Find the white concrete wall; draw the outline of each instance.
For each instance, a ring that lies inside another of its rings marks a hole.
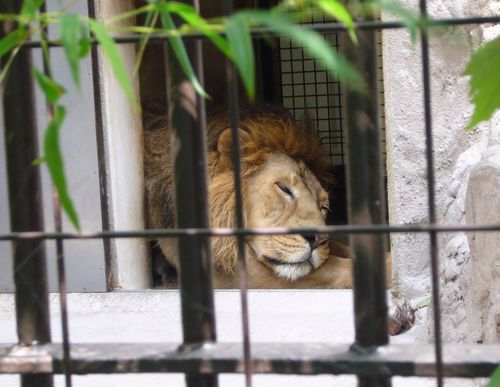
[[[491,131],[500,125],[499,115],[489,123],[481,125],[473,132],[465,133],[464,129],[473,110],[468,101],[468,79],[462,75],[470,55],[482,42],[499,32],[499,27],[472,25],[461,27],[438,28],[431,33],[430,46],[433,127],[434,131],[437,217],[439,223],[452,224],[489,221],[493,223],[495,217],[465,217],[466,210],[471,204],[466,204],[466,195],[471,172],[486,156]],[[411,44],[408,33],[394,30],[383,32],[384,67],[387,138],[390,222],[396,224],[424,223],[428,222],[423,106],[420,46]],[[471,272],[471,253],[467,236],[463,233],[450,233],[439,236],[441,294],[444,340],[449,341],[476,341],[483,337],[482,325],[470,325],[470,319],[482,317],[482,304],[472,304],[471,299],[476,284],[471,280],[477,276]],[[429,295],[430,280],[428,235],[403,235],[392,235],[391,240],[396,288],[400,294],[416,302]],[[500,3],[488,0],[436,0],[429,3],[429,15],[442,18],[500,14]],[[479,178],[473,181],[478,184],[469,201],[480,208],[490,205],[479,196],[478,192],[495,192],[492,183],[484,184]],[[488,236],[491,252],[500,250],[499,233]],[[421,340],[429,340],[432,323],[428,328],[420,327]],[[402,5],[417,9],[418,0],[399,0]],[[496,298],[491,288],[480,293],[490,292],[489,300]],[[488,322],[495,318],[486,312]],[[496,211],[496,220],[498,224],[500,211]],[[492,262],[494,258],[489,258],[483,263]],[[475,260],[483,260],[482,256],[476,256]],[[384,15],[384,19],[390,19],[391,15]],[[484,271],[491,271],[493,267],[487,267]],[[493,273],[487,278],[493,280]],[[496,185],[496,195],[500,194]]]
[[[107,205],[111,230],[140,230],[145,228],[144,209],[143,152],[142,123],[140,110],[132,105],[125,95],[114,75],[110,64],[104,56],[100,55],[99,59],[100,67],[98,76],[101,86],[101,95],[103,107],[105,162],[108,180]],[[135,239],[110,239],[111,285],[112,289],[142,289],[151,287],[152,283],[151,264],[147,247],[147,240]],[[132,10],[135,6],[134,0],[102,0],[97,3],[98,19],[106,20],[118,14]],[[122,44],[119,48],[129,73],[133,79],[137,101],[140,101],[138,80],[133,71],[136,59],[135,44]]]
[[[0,128],[2,131],[0,137],[0,155],[3,155],[0,159],[0,233],[5,233],[10,232],[10,218],[8,208],[8,195],[7,186],[8,180],[5,157],[6,153],[5,148],[5,141],[3,124],[4,120],[3,113],[3,108],[0,108]],[[14,288],[14,283],[12,269],[12,250],[11,243],[7,242],[0,242],[0,292],[12,292]]]
[[[73,83],[70,70],[62,48],[51,48],[52,69],[55,79],[65,87],[67,91],[60,102],[67,107],[67,115],[62,127],[60,139],[69,191],[79,215],[83,230],[101,230],[101,216],[98,167],[96,145],[92,73],[90,57],[81,61],[81,89],[77,90]],[[66,261],[67,285],[69,291],[104,291],[106,287],[104,271],[105,261],[102,241],[96,240],[90,241],[65,241],[64,246]],[[5,153],[3,149],[4,143],[3,116],[0,119],[0,232],[10,232]],[[12,267],[12,258],[11,244],[7,242],[0,242],[0,292],[10,292],[14,290]],[[45,231],[54,231],[54,216],[52,202],[52,183],[46,166],[42,164],[42,188]],[[39,132],[39,146],[43,144],[43,134],[47,125],[46,102],[42,92],[36,86],[37,121]],[[57,291],[57,268],[54,242],[46,242],[49,285],[51,291]],[[87,15],[87,1],[80,0],[73,3],[72,11]],[[38,69],[43,69],[41,51],[36,48],[33,52],[34,62]],[[48,11],[60,10],[60,0],[46,0]],[[74,231],[67,217],[63,214],[63,231]],[[54,33],[55,27],[49,29],[49,34]]]
[[[73,83],[65,55],[61,48],[52,48],[51,55],[55,77],[68,91],[62,102],[67,108],[68,113],[61,132],[62,149],[69,189],[79,215],[83,230],[102,230],[101,203],[94,106],[94,93],[92,75],[98,78],[101,84],[104,126],[103,130],[104,156],[108,190],[106,200],[111,230],[144,230],[142,127],[141,112],[130,104],[113,75],[110,65],[103,56],[99,56],[100,68],[99,74],[92,74],[90,55],[81,62],[81,90],[77,90]],[[105,291],[108,280],[105,276],[105,263],[103,240],[65,241],[68,291]],[[110,240],[112,281],[112,288],[127,289],[149,288],[152,284],[150,259],[146,240],[135,239]],[[0,140],[0,231],[6,232],[10,230],[8,208],[3,133]],[[0,291],[13,291],[11,244],[3,241],[0,245]],[[132,9],[136,5],[133,0],[104,0],[97,3],[98,17],[108,19],[115,15]],[[44,203],[45,231],[54,230],[51,181],[46,168],[42,168],[43,197]],[[135,44],[120,45],[121,52],[134,84],[138,102],[139,90],[137,78],[132,75],[135,62]],[[46,242],[50,290],[57,291],[57,275],[54,243]],[[47,123],[44,95],[37,89],[37,116],[41,139]],[[71,1],[71,11],[87,15],[87,0]],[[57,11],[61,8],[60,0],[47,0],[48,11]],[[42,69],[41,50],[32,50],[37,67]],[[73,230],[68,219],[64,216],[63,230]],[[3,118],[0,122],[0,130],[3,124]]]

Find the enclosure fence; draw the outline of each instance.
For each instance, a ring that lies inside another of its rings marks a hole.
[[[349,221],[349,225],[283,229],[244,229],[240,180],[238,128],[238,95],[235,67],[227,62],[229,114],[233,137],[233,158],[237,211],[236,229],[211,229],[208,221],[205,152],[206,112],[203,98],[196,94],[175,60],[169,60],[167,77],[176,92],[170,93],[170,122],[182,145],[177,161],[187,173],[176,181],[178,228],[165,230],[101,231],[76,233],[62,232],[59,224],[56,232],[42,232],[40,178],[32,167],[37,145],[30,49],[40,47],[40,42],[29,42],[21,51],[11,69],[3,97],[5,128],[15,137],[7,152],[12,232],[0,236],[0,241],[13,241],[18,343],[0,344],[0,373],[21,374],[22,386],[53,386],[53,374],[66,374],[66,385],[71,385],[73,374],[150,373],[185,373],[187,386],[217,386],[219,373],[244,373],[249,387],[254,373],[291,374],[357,374],[359,387],[390,386],[392,376],[436,377],[437,385],[442,386],[444,377],[489,377],[500,362],[500,345],[443,345],[441,335],[437,234],[443,232],[500,231],[500,225],[441,225],[436,223],[435,185],[429,65],[430,61],[427,29],[433,26],[450,26],[500,22],[500,16],[434,20],[420,27],[424,93],[429,223],[420,225],[402,226],[385,224],[383,182],[378,136],[376,56],[375,31],[404,28],[403,23],[360,20],[356,24],[360,44],[346,46],[347,57],[364,77],[369,86],[367,95],[346,91],[347,122]],[[74,344],[69,342],[64,270],[64,240],[76,239],[148,238],[153,237],[179,238],[181,255],[180,272],[183,343],[93,344]],[[245,272],[244,242],[247,235],[300,234],[349,234],[353,255],[355,343],[343,345],[296,343],[251,344],[249,335]],[[390,233],[428,233],[431,241],[432,295],[435,342],[431,344],[393,345],[388,341],[384,239]],[[237,237],[239,242],[243,336],[241,343],[218,343],[215,326],[213,292],[211,281],[209,237]],[[43,245],[46,240],[57,240],[63,329],[63,344],[51,343],[45,260]],[[201,33],[184,38],[198,78],[202,80]],[[326,23],[310,27],[321,32],[345,32],[345,27],[337,23]],[[103,131],[104,122],[98,99],[95,104],[98,131]],[[169,50],[165,36],[152,35],[149,44],[162,44]],[[116,38],[117,43],[140,42],[140,36],[121,36]],[[189,106],[196,106],[196,116],[186,110],[186,103],[179,103],[180,98],[189,98]],[[252,33],[256,38],[270,32],[265,28],[253,28]],[[89,0],[90,15],[94,17],[97,1]],[[97,42],[93,40],[93,62],[97,66]],[[23,1],[17,0],[8,5],[15,12]],[[426,0],[420,0],[420,13],[426,15]],[[99,85],[96,81],[95,97],[99,98]],[[229,1],[225,10],[230,13]]]

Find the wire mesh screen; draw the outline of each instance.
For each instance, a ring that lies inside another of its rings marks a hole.
[[[281,74],[283,105],[287,108],[299,119],[303,117],[306,110],[315,121],[320,141],[326,148],[329,159],[331,165],[344,165],[344,152],[341,87],[340,82],[334,79],[309,56],[301,47],[291,43],[289,39],[280,38]],[[339,47],[338,34],[329,34],[324,36],[333,46]]]
[[[318,132],[319,141],[325,148],[331,166],[345,166],[344,133],[344,107],[342,93],[342,84],[319,64],[313,60],[312,56],[299,45],[286,38],[280,38],[279,45],[281,76],[282,104],[293,113],[297,119],[302,119],[306,111],[314,121]],[[385,131],[382,65],[382,44],[380,34],[377,34],[377,70],[379,93],[378,97],[379,113],[379,123],[382,155],[385,163]],[[307,25],[317,25],[334,21],[324,14],[315,13],[308,16],[303,22]],[[341,39],[339,33],[326,33],[321,34],[327,42],[338,51],[341,49]]]

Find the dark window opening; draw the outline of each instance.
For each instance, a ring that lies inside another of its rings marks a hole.
[[[325,151],[334,180],[328,190],[330,198],[330,209],[326,222],[331,225],[342,225],[347,224],[346,162],[347,158],[344,134],[345,126],[345,106],[343,85],[311,57],[303,48],[286,37],[272,38],[254,38],[254,47],[256,62],[256,103],[267,103],[284,106],[297,120],[312,119],[317,132],[319,141]],[[141,98],[146,112],[151,104],[156,109],[166,109],[167,103],[165,71],[166,62],[164,44],[154,44],[147,47],[140,73]],[[207,109],[227,104],[227,91],[226,58],[209,42],[203,42],[203,64],[205,89],[212,98],[206,102]],[[377,73],[379,81],[379,121],[381,143],[380,151],[385,161],[385,132],[384,119],[381,35],[377,34]],[[202,5],[201,12],[204,17],[213,17],[223,14],[222,5],[215,1],[205,1]],[[341,51],[345,33],[322,33],[325,40],[339,52]],[[323,24],[333,20],[323,15],[316,14],[303,22],[309,25]],[[243,86],[239,83],[239,105],[243,110],[248,104]],[[260,8],[268,8],[276,3],[271,0],[262,0],[257,2]],[[235,9],[253,6],[244,1],[239,1],[234,4]],[[348,245],[348,235],[335,236],[335,240]],[[161,251],[153,251],[153,257],[161,256]]]

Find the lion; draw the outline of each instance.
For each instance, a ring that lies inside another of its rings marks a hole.
[[[261,106],[251,108],[241,113],[239,129],[241,154],[241,181],[245,227],[289,227],[293,228],[323,226],[329,209],[329,198],[325,187],[332,181],[324,154],[313,128],[297,120],[286,110],[279,107]],[[245,239],[245,248],[249,288],[351,288],[351,265],[350,260],[330,255],[331,245],[327,235],[280,235],[250,236]],[[145,120],[145,178],[148,228],[174,228],[174,195],[172,163],[169,156],[169,125],[164,115]],[[207,142],[209,207],[211,226],[218,228],[235,228],[235,205],[233,171],[231,157],[231,132],[226,114],[220,110],[208,115],[207,126]],[[229,288],[238,287],[238,252],[236,237],[214,237],[212,241],[213,279],[215,288]],[[165,275],[169,266],[178,269],[177,238],[159,238],[157,242],[164,257],[159,266],[164,287],[172,287],[172,279]]]

